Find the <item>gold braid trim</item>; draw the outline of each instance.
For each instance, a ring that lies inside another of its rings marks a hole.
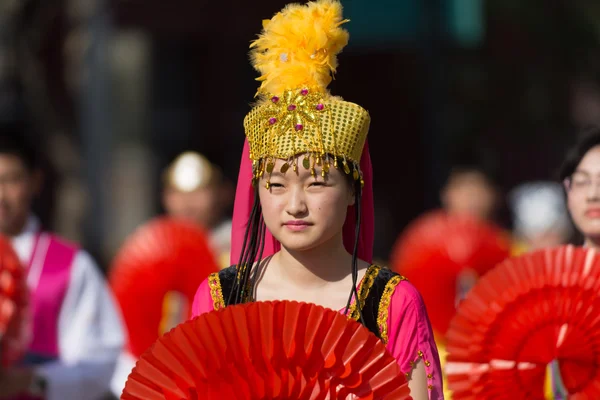
[[[368,296],[375,280],[379,273],[381,269],[381,267],[375,265],[371,265],[367,270],[364,276],[359,285],[358,292],[358,299],[355,299],[354,303],[352,303],[349,309],[348,318],[354,320],[358,320],[360,315],[359,312],[364,306],[366,299]]]
[[[406,379],[410,379],[412,371],[415,367],[419,359],[423,360],[426,368],[427,373],[428,385],[428,389],[430,392],[433,388],[431,381],[433,377],[433,374],[427,370],[431,365],[431,362],[425,359],[424,357],[424,353],[420,350],[418,350],[417,354],[416,361],[410,361],[411,371],[406,373],[405,372]]]
[[[210,291],[211,297],[213,301],[213,306],[214,310],[219,310],[225,307],[219,275],[218,273],[213,273],[209,275],[208,280]]]
[[[253,293],[251,293],[251,287],[253,282],[249,279],[245,287],[241,292],[242,302],[245,303],[251,302],[255,301],[253,297]],[[246,273],[245,272],[247,267],[249,266],[245,265],[239,269],[236,265],[236,272],[237,270],[236,278],[237,282],[235,283],[240,283],[241,285],[242,275]]]
[[[377,322],[380,332],[381,338],[384,344],[387,344],[388,340],[388,321],[389,307],[392,295],[396,287],[401,281],[406,280],[403,276],[397,275],[389,280],[386,285],[379,304],[378,311],[378,315]]]

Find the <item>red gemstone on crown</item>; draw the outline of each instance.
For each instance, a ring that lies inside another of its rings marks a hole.
[[[300,93],[302,94],[300,95],[306,96],[308,93],[308,89],[302,89]]]
[[[303,130],[303,126],[302,124],[298,124],[295,126],[295,130],[298,131],[299,131]]]
[[[277,103],[279,101],[279,97],[275,96],[274,95],[271,99],[271,100],[273,103]]]
[[[269,119],[269,124],[273,125],[274,124],[277,122],[277,119],[273,117]]]
[[[324,105],[321,103],[320,103],[316,105],[316,109],[319,111],[322,111],[324,109]]]
[[[289,110],[287,111],[294,111],[296,109],[296,105],[292,104],[290,105],[289,105],[287,109]]]

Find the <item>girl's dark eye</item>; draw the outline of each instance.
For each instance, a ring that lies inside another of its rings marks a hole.
[[[311,186],[326,186],[324,182],[314,182],[309,185]]]

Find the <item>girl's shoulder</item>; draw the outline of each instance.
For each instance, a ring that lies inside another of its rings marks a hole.
[[[233,285],[236,275],[236,267],[234,265],[217,272],[211,273],[199,287],[196,293],[192,307],[192,315],[197,316],[210,311],[221,309],[225,307],[225,300]]]

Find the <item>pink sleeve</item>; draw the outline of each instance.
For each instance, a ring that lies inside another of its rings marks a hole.
[[[429,389],[429,400],[444,400],[440,361],[426,309],[422,299],[415,287],[407,281],[401,281],[397,286],[390,300],[388,319],[388,328],[389,336],[387,348],[397,360],[403,373],[410,373],[413,368],[412,364],[422,358],[427,373]]]
[[[210,293],[210,289],[208,279],[207,279],[202,282],[197,291],[195,295],[192,307],[192,317],[195,317],[207,312],[213,311],[213,301]]]

